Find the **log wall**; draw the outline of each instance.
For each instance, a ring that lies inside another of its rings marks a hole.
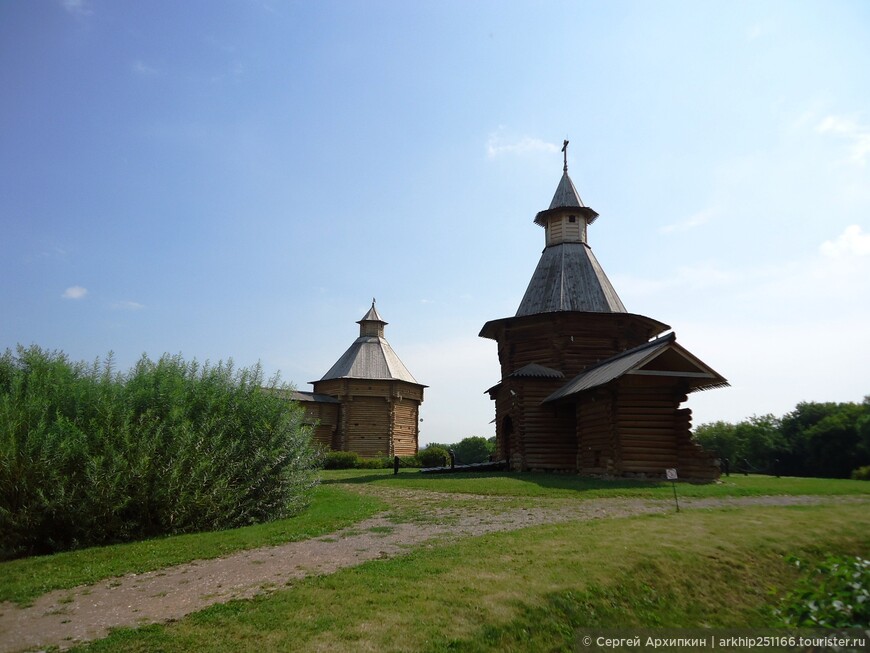
[[[561,407],[548,404],[542,405],[543,400],[565,382],[561,379],[549,379],[528,378],[511,382],[509,387],[516,392],[517,408],[514,413],[514,421],[515,431],[522,434],[522,442],[517,444],[517,450],[522,453],[522,470],[572,471],[576,468],[577,442],[574,431],[574,415],[571,407]]]
[[[620,471],[624,474],[640,474],[656,477],[663,476],[667,468],[678,468],[676,426],[676,414],[680,402],[685,400],[685,393],[672,379],[659,377],[640,377],[626,376],[619,380],[616,402],[616,424],[621,455]]]
[[[645,319],[628,314],[601,314],[556,313],[543,316],[528,316],[502,328],[497,337],[499,357],[503,379],[516,370],[530,363],[536,363],[559,370],[569,379],[593,364],[647,341],[657,330],[649,326]]]
[[[300,404],[305,410],[305,423],[314,426],[313,433],[313,440],[317,443],[328,448],[332,448],[334,438],[338,424],[339,416],[339,404],[330,403],[308,402],[300,402]]]
[[[354,379],[343,378],[314,382],[314,391],[337,398],[341,402],[334,431],[331,438],[331,446],[334,450],[353,451],[364,457],[387,456],[408,456],[417,454],[419,435],[419,406],[423,398],[423,386],[402,381]]]
[[[418,403],[410,400],[398,400],[393,405],[393,434],[392,438],[393,448],[391,455],[404,456],[412,456],[416,454],[418,449]]]
[[[342,409],[345,414],[345,433],[344,444],[345,450],[355,452],[364,457],[386,456],[390,454],[391,447],[390,440],[390,410],[389,403],[385,398],[358,396],[342,403]]]
[[[613,475],[618,473],[621,460],[616,440],[616,427],[614,393],[611,389],[601,389],[588,394],[575,404],[575,418],[577,446],[577,459],[576,468],[579,473],[601,475],[605,474]]]

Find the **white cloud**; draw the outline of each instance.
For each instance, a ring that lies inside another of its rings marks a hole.
[[[134,301],[122,301],[113,304],[113,308],[121,310],[127,310],[136,311],[144,309],[146,307],[142,304]]]
[[[78,300],[83,298],[87,295],[88,291],[87,289],[81,286],[76,285],[71,287],[67,288],[62,295],[62,298],[67,299]]]
[[[862,166],[866,165],[868,157],[870,157],[870,127],[858,123],[852,119],[828,114],[817,126],[817,132],[825,134],[833,134],[844,138],[849,142],[850,158],[854,163]]]
[[[838,236],[836,240],[824,242],[820,247],[821,254],[829,258],[841,258],[851,256],[866,256],[870,255],[870,234],[864,233],[859,225],[851,225],[845,229],[843,233]]]
[[[550,153],[557,152],[561,149],[558,145],[544,141],[540,139],[527,136],[511,138],[506,137],[503,129],[500,129],[490,135],[487,144],[487,157],[494,158],[504,155],[522,155],[534,152],[545,152]]]
[[[758,23],[755,23],[747,28],[745,33],[746,39],[751,41],[756,40],[766,35],[768,31],[766,27]]]
[[[82,16],[94,14],[92,9],[91,9],[87,0],[61,0],[61,4],[66,11],[72,14]]]
[[[134,73],[143,76],[148,77],[152,77],[158,75],[159,71],[155,68],[147,64],[140,60],[135,60],[131,67]]]
[[[709,208],[697,212],[686,219],[680,222],[662,226],[659,230],[660,233],[666,233],[686,231],[710,222],[720,212],[718,208]]]
[[[745,276],[743,272],[725,270],[710,262],[702,262],[695,265],[676,267],[669,276],[657,279],[618,275],[613,276],[613,282],[620,295],[641,297],[647,295],[665,292],[670,293],[685,291],[705,291],[715,287],[730,286],[739,281]]]

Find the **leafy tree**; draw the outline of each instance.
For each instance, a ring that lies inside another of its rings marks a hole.
[[[479,436],[471,436],[465,438],[452,446],[458,464],[469,464],[489,461],[490,456],[495,452],[494,439],[489,439]]]
[[[450,458],[447,448],[443,445],[432,443],[418,453],[418,458],[422,467],[439,467],[449,463]]]
[[[793,411],[778,419],[771,415],[754,416],[735,424],[720,421],[699,426],[695,432],[695,440],[705,448],[730,461],[732,470],[742,469],[799,476],[848,477],[852,471],[870,462],[870,397],[866,397],[862,403],[800,402]]]
[[[723,421],[703,424],[694,429],[694,439],[705,449],[723,459],[727,459],[732,466],[738,458],[739,445],[736,436],[736,425]]]
[[[741,422],[736,426],[734,435],[737,443],[737,459],[735,463],[738,469],[742,466],[748,467],[747,471],[779,472],[778,465],[779,458],[784,454],[787,448],[781,434],[779,420],[770,414],[762,416],[753,416]]]

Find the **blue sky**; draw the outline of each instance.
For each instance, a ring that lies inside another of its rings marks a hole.
[[[112,351],[123,370],[145,353],[261,365],[302,389],[324,374],[358,335],[356,323],[376,296],[390,343],[419,382],[430,385],[422,409],[421,441],[455,441],[469,435],[491,435],[494,409],[483,391],[500,378],[495,343],[476,337],[485,321],[514,315],[543,247],[543,231],[531,222],[548,205],[562,172],[561,140],[569,138],[569,171],[584,201],[602,215],[589,230],[589,243],[628,309],[672,325],[680,343],[728,378],[733,387],[691,396],[696,423],[790,411],[798,401],[860,401],[870,390],[870,6],[867,2],[368,2],[3,0],[0,14],[0,348],[34,343],[89,362]]]

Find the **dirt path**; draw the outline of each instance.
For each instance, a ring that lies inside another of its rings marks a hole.
[[[549,523],[617,517],[673,511],[673,504],[667,501],[632,499],[595,499],[559,508],[509,509],[501,513],[463,508],[431,508],[422,521],[398,523],[383,514],[320,538],[235,553],[223,558],[194,562],[147,573],[108,579],[93,585],[51,592],[38,598],[31,607],[20,608],[10,603],[0,603],[0,652],[13,652],[57,645],[61,649],[106,636],[111,627],[130,627],[177,619],[211,605],[277,590],[311,574],[326,574],[373,559],[397,556],[418,545]],[[856,500],[852,497],[778,497],[682,500],[684,508],[708,508],[755,505],[793,505]]]

